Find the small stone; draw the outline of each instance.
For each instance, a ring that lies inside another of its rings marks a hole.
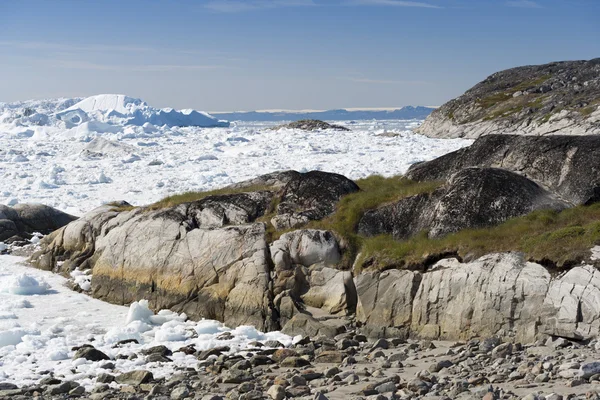
[[[85,388],[82,386],[77,386],[76,388],[72,389],[69,393],[69,395],[80,396],[78,395],[83,395],[85,392]]]
[[[163,363],[172,362],[172,360],[167,357],[162,355],[158,353],[154,353],[149,355],[146,358],[146,362],[150,363],[153,362]]]
[[[307,382],[306,379],[301,376],[297,375],[294,375],[290,380],[291,385],[294,386],[306,386]]]
[[[163,345],[158,345],[160,346],[155,346],[150,348],[141,350],[140,353],[143,355],[159,354],[166,357],[172,355],[172,351],[170,349]]]
[[[297,357],[298,353],[294,350],[290,349],[280,349],[276,351],[275,351],[271,357],[273,361],[279,363],[287,358],[292,357]]]
[[[339,351],[324,351],[322,352],[316,356],[315,361],[317,363],[338,363],[336,364],[342,363],[342,362],[346,355],[343,353]]]
[[[96,379],[97,383],[105,383],[107,384],[112,382],[115,381],[115,377],[112,375],[104,373],[100,373],[97,377]]]
[[[173,400],[182,400],[189,396],[190,393],[188,388],[185,386],[181,386],[177,387],[171,391],[170,399]]]
[[[375,390],[379,393],[394,392],[396,389],[396,385],[392,382],[386,382],[376,387]]]
[[[513,350],[513,346],[512,343],[504,343],[492,349],[492,359],[505,358],[511,355]]]
[[[135,386],[152,381],[154,378],[152,373],[148,371],[144,370],[135,370],[118,375],[115,379],[117,383],[125,385],[133,385]]]
[[[94,361],[110,360],[110,358],[104,353],[90,346],[91,347],[83,347],[77,350],[73,358],[74,360],[76,359],[83,358],[90,361]]]
[[[390,345],[390,343],[385,339],[378,339],[371,348],[371,351],[373,351],[377,349],[385,349],[383,350],[389,349]]]
[[[72,390],[72,387],[70,382],[64,382],[59,384],[48,386],[44,392],[48,395],[54,395],[63,394],[67,393]]]
[[[309,366],[310,362],[307,360],[303,358],[299,357],[289,357],[285,359],[280,363],[280,367],[296,368],[300,367]]]
[[[440,371],[445,368],[449,368],[449,367],[453,366],[453,362],[452,362],[448,360],[442,360],[440,361],[430,365],[428,369],[431,372],[436,373]]]
[[[282,400],[286,397],[285,389],[283,386],[277,385],[273,385],[268,389],[267,394],[271,399],[276,400]]]
[[[286,394],[288,394],[292,397],[298,397],[305,396],[310,394],[310,388],[307,386],[297,386],[295,387],[290,387],[286,389]]]
[[[582,364],[579,369],[579,375],[584,379],[588,379],[592,376],[598,374],[600,374],[600,362],[596,361],[597,362],[591,362]]]

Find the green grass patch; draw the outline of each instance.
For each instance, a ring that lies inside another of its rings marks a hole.
[[[423,269],[429,260],[436,260],[436,255],[455,254],[463,258],[467,256],[478,257],[494,252],[517,251],[525,253],[528,259],[560,268],[567,268],[588,258],[590,248],[600,243],[600,203],[588,206],[579,206],[559,212],[549,210],[537,211],[525,216],[511,219],[500,225],[489,228],[464,230],[438,239],[429,239],[425,233],[404,241],[394,241],[390,235],[385,235],[362,239],[361,258],[357,263],[361,268],[380,269],[398,268]]]
[[[589,106],[579,110],[579,112],[582,116],[586,117],[592,114],[597,108],[596,106]]]
[[[443,182],[416,182],[400,176],[387,178],[375,175],[367,178],[356,180],[357,184],[362,190],[345,196],[338,202],[335,213],[331,216],[321,221],[313,221],[308,224],[308,228],[334,231],[342,240],[345,247],[344,257],[342,263],[344,267],[349,268],[352,264],[361,249],[365,239],[356,233],[358,224],[365,212],[383,205],[397,201],[403,198],[423,193],[434,192]]]
[[[274,191],[273,187],[262,185],[253,185],[241,188],[225,188],[208,191],[194,192],[196,191],[187,192],[167,197],[155,203],[151,204],[148,208],[154,210],[172,207],[182,204],[201,200],[207,197],[212,196],[235,194],[248,192],[265,191]]]

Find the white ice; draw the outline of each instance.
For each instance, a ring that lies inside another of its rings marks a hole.
[[[43,285],[46,289],[36,294],[32,291],[0,291],[0,381],[24,385],[34,384],[44,377],[42,371],[52,371],[56,376],[66,380],[75,380],[89,388],[94,386],[96,377],[100,372],[118,373],[138,369],[148,369],[158,378],[172,374],[176,366],[195,368],[198,362],[197,358],[176,351],[184,346],[193,345],[200,351],[218,346],[229,346],[232,352],[238,352],[248,347],[250,341],[278,340],[285,345],[290,345],[294,339],[278,332],[263,333],[248,325],[231,330],[218,321],[206,320],[196,322],[186,320],[186,315],[164,310],[155,315],[149,310],[147,301],[134,302],[130,307],[112,305],[92,298],[85,294],[75,292],[65,287],[66,279],[53,273],[34,269],[21,264],[26,260],[19,257],[4,255],[0,257],[0,283],[11,282],[8,287],[22,287],[29,288]],[[129,355],[156,345],[165,345],[173,351],[173,363],[147,363],[144,356],[134,359],[114,359],[118,354]],[[82,359],[73,360],[74,352],[72,347],[90,343],[112,358],[116,368],[113,372],[100,368],[107,362],[92,362]],[[113,346],[118,342],[127,339],[137,339],[139,344],[132,343],[118,347]],[[233,339],[223,340],[216,338],[224,332],[231,332]]]
[[[42,126],[21,115],[36,111],[48,115],[75,107],[77,100],[62,99],[4,104],[0,103],[0,179],[0,203],[7,204],[38,202],[50,205],[78,216],[106,202],[124,200],[135,205],[143,205],[180,192],[213,189],[273,171],[292,169],[300,171],[321,170],[339,173],[353,179],[375,174],[390,176],[404,173],[412,163],[431,159],[470,144],[469,140],[430,139],[410,132],[422,121],[337,121],[351,128],[351,132],[331,131],[306,132],[295,130],[270,130],[274,123],[235,123],[228,128],[171,127],[145,123],[141,126],[124,124],[116,117],[105,121],[91,120],[70,128],[58,120]],[[116,106],[112,103],[101,107]]]

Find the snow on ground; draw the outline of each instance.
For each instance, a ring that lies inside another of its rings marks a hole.
[[[185,321],[185,315],[163,310],[154,316],[144,301],[133,303],[129,308],[105,303],[65,287],[65,278],[52,273],[31,268],[22,264],[25,260],[19,257],[2,255],[0,259],[0,382],[14,383],[20,386],[33,384],[48,375],[43,371],[52,371],[57,378],[63,376],[65,380],[75,380],[90,389],[95,385],[95,376],[102,372],[114,373],[142,369],[150,370],[157,378],[170,375],[177,366],[195,368],[198,362],[197,358],[176,351],[184,346],[194,345],[199,351],[219,346],[230,346],[232,353],[247,348],[247,344],[252,341],[278,340],[285,345],[291,344],[293,339],[278,332],[262,333],[250,326],[242,326],[232,330],[217,321],[205,320],[197,322]],[[115,359],[117,355],[129,355],[156,345],[164,345],[173,351],[173,363],[146,363],[144,355],[134,359]],[[93,362],[82,359],[72,360],[75,353],[71,348],[90,343],[112,358],[116,371],[109,371],[102,368],[106,361]],[[140,344],[131,343],[115,348],[115,343],[126,339],[137,339]],[[231,332],[233,339],[221,340],[216,337],[225,332]]]
[[[105,202],[124,200],[135,205],[146,204],[179,192],[213,189],[278,170],[294,169],[300,171],[321,170],[339,173],[354,179],[376,174],[389,176],[404,173],[412,163],[431,159],[470,144],[469,140],[430,139],[410,132],[422,121],[346,121],[336,122],[351,128],[351,132],[329,131],[307,132],[295,130],[270,130],[275,123],[233,123],[230,127],[210,128],[157,125],[135,120],[139,110],[146,110],[139,115],[151,115],[142,101],[125,96],[83,99],[66,99],[0,104],[0,181],[0,203],[11,205],[21,202],[40,202],[79,216]],[[72,114],[66,122],[55,117],[70,114],[80,109],[79,120]]]

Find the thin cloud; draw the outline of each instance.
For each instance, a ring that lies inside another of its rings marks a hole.
[[[509,1],[505,4],[510,7],[527,8],[542,8],[542,6],[534,1],[530,0],[512,0],[514,1]]]
[[[389,0],[353,0],[349,2],[349,4],[358,5],[367,5],[384,6],[407,7],[428,8],[437,9],[444,8],[433,4],[415,1]]]
[[[373,84],[382,84],[403,85],[429,85],[432,83],[427,81],[415,80],[390,80],[378,79],[360,78],[348,77],[342,79],[356,83]]]
[[[43,50],[67,52],[80,52],[84,51],[95,52],[152,52],[157,50],[157,49],[150,47],[119,45],[100,45],[96,44],[86,45],[78,45],[30,41],[0,41],[0,47],[8,47],[29,50]]]
[[[268,9],[286,7],[291,7],[314,6],[317,4],[312,0],[250,0],[246,1],[234,0],[210,0],[204,4],[204,7],[213,11],[228,13],[240,12],[259,9]]]
[[[101,71],[116,71],[123,72],[127,71],[142,72],[158,72],[181,71],[192,71],[227,68],[228,67],[217,65],[178,65],[174,64],[156,65],[125,65],[103,64],[89,62],[85,61],[69,60],[50,60],[49,67],[68,69],[92,70]]]

